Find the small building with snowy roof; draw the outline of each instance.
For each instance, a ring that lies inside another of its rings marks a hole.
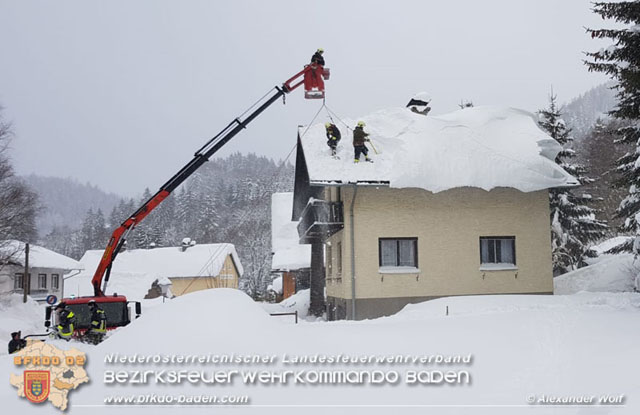
[[[339,125],[343,136],[336,157],[331,156],[322,124],[299,128],[292,219],[299,220],[298,231],[300,242],[312,245],[311,303],[320,298],[326,285],[327,312],[329,319],[364,319],[393,314],[408,304],[445,296],[491,294],[549,294],[553,293],[548,192],[550,188],[575,186],[579,183],[553,161],[562,147],[538,127],[534,114],[512,108],[484,106],[464,109],[440,116],[426,116],[404,108],[382,110],[362,118],[371,141],[368,145],[373,163],[355,163],[349,127],[354,126],[357,120],[346,120]],[[321,283],[319,275],[323,259],[327,277]]]
[[[116,293],[120,290],[132,298],[155,298],[162,295],[160,285],[171,283],[170,290],[174,297],[201,290],[215,288],[238,288],[238,282],[243,273],[242,265],[233,244],[224,243],[212,244],[197,244],[188,242],[179,247],[165,247],[149,249],[136,249],[123,251],[117,257],[113,264],[110,280],[107,287],[108,293]],[[78,290],[78,295],[91,295],[92,287],[90,280],[103,254],[104,250],[88,250],[80,260],[87,270],[68,283]]]
[[[29,254],[28,258],[30,279],[29,295],[37,301],[43,302],[50,294],[62,299],[64,292],[64,276],[70,272],[82,270],[83,266],[80,262],[40,246],[29,244]],[[23,293],[25,281],[25,262],[26,256],[25,251],[26,243],[14,240],[0,242],[0,293]]]
[[[298,222],[291,220],[291,212],[293,204],[293,192],[273,193],[271,203],[272,261],[271,272],[274,279],[272,287],[280,299],[286,299],[300,290],[309,288],[310,274],[311,246],[304,244],[300,244],[297,230]]]

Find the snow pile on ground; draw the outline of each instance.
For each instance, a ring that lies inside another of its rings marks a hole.
[[[301,404],[306,414],[326,413],[326,404],[350,411],[362,409],[359,413],[380,414],[414,405],[442,405],[446,407],[416,408],[412,413],[459,413],[461,406],[472,406],[469,413],[508,414],[531,412],[526,400],[529,395],[576,396],[611,394],[627,396],[626,407],[619,413],[636,413],[640,408],[638,397],[640,362],[634,358],[640,339],[640,331],[628,329],[640,325],[640,293],[617,294],[588,293],[572,296],[485,296],[446,298],[408,307],[396,316],[362,322],[338,322],[294,325],[281,324],[239,290],[217,289],[192,293],[171,301],[116,332],[97,347],[79,343],[55,345],[80,348],[88,354],[88,372],[92,382],[73,392],[70,413],[137,413],[148,408],[137,406],[103,406],[105,397],[116,395],[248,395],[255,406],[238,411],[244,413],[252,410],[267,414],[299,413]],[[232,384],[194,385],[186,381],[171,385],[158,385],[153,382],[131,385],[104,385],[104,371],[187,370],[209,373],[222,370],[253,371],[329,371],[396,370],[403,378],[408,370],[467,370],[472,383],[464,385],[407,385],[403,380],[396,385],[279,384],[246,384],[240,380]],[[397,356],[472,355],[472,363],[468,365],[406,364],[283,364],[284,354],[291,358],[297,356]],[[113,353],[129,356],[181,355],[244,355],[277,356],[277,362],[263,365],[240,363],[218,364],[141,364],[105,363],[105,356]],[[41,413],[43,409],[17,398],[15,388],[0,388],[0,399],[8,413]],[[583,408],[535,406],[536,414],[578,414]],[[185,413],[184,406],[163,406],[161,413]],[[9,356],[1,356],[0,363],[7,371],[16,371]],[[188,413],[211,413],[211,406],[188,407]],[[443,312],[448,304],[449,316]]]
[[[283,312],[297,312],[300,319],[307,319],[310,302],[310,289],[304,289],[306,290],[301,290],[279,303],[279,306],[282,308]]]
[[[311,249],[311,245],[300,245],[297,229],[298,222],[291,221],[293,201],[293,192],[287,192],[285,193],[274,193],[272,196],[271,213],[272,225],[272,270],[283,271],[293,270],[310,267]]]
[[[0,296],[0,339],[3,339],[7,344],[11,339],[10,333],[20,330],[23,337],[30,334],[41,334],[47,332],[44,326],[45,312],[45,305],[40,305],[30,297],[27,298],[27,302],[23,303],[23,294],[4,294]],[[1,355],[7,354],[7,350],[4,346],[0,351]]]
[[[640,262],[635,259],[633,254],[620,254],[616,255],[606,255],[591,265],[579,269],[559,276],[554,279],[554,294],[573,294],[581,291],[600,292],[633,292],[635,289],[635,280],[637,275],[640,274]]]
[[[416,187],[436,192],[458,187],[474,187],[490,190],[497,187],[512,187],[526,192],[577,184],[576,180],[554,162],[554,158],[561,149],[560,145],[537,126],[535,115],[518,109],[494,106],[478,106],[439,116],[424,116],[403,108],[382,110],[362,118],[366,123],[365,131],[369,132],[371,140],[379,154],[371,150],[370,155],[374,160],[373,164],[366,163],[354,164],[351,137],[343,123],[339,125],[344,137],[338,147],[338,159],[332,158],[327,143],[323,124],[312,125],[301,139],[311,183],[339,182],[344,183],[369,182],[388,182],[392,188]],[[353,128],[357,120],[345,120],[346,124]],[[304,133],[305,127],[301,127],[300,133]]]
[[[585,292],[574,295],[538,295],[511,295],[463,296],[451,297],[414,304],[409,304],[397,314],[383,319],[394,321],[412,321],[455,316],[474,316],[535,311],[543,311],[569,308],[574,311],[583,310],[593,310],[594,308],[635,311],[640,310],[640,295],[633,293],[600,293],[596,295]]]
[[[82,269],[81,263],[70,258],[40,246],[31,244],[29,246],[29,267],[53,268],[67,270],[73,270]],[[25,243],[18,241],[12,240],[10,241],[4,241],[1,245],[0,249],[4,255],[11,255],[11,262],[15,263],[19,265],[24,265],[25,259]]]
[[[292,313],[297,311],[299,320],[306,321],[320,321],[315,317],[308,316],[308,312],[310,303],[310,290],[308,289],[298,291],[298,292],[293,295],[283,300],[279,303],[260,303],[261,307],[268,313]],[[278,321],[289,323],[295,320],[293,319],[285,320],[284,318]]]

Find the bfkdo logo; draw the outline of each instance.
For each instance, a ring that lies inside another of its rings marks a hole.
[[[41,403],[47,400],[50,390],[50,371],[34,371],[28,370],[24,372],[24,389],[25,397],[30,401],[36,403]]]
[[[18,397],[25,398],[31,403],[40,404],[47,402],[64,412],[69,406],[69,394],[81,385],[89,382],[89,377],[84,367],[86,363],[86,355],[81,351],[73,348],[69,350],[62,350],[50,343],[38,342],[33,342],[12,355],[14,366],[20,373],[10,373],[10,382],[16,389]]]

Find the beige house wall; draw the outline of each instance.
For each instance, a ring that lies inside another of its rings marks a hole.
[[[489,192],[474,188],[460,188],[434,194],[421,189],[395,189],[383,187],[358,187],[354,211],[355,221],[356,299],[438,297],[442,296],[508,293],[553,293],[549,217],[548,190],[525,193],[509,188],[495,189]],[[327,296],[351,300],[350,209],[354,187],[326,188],[326,198],[334,201],[341,199],[344,204],[344,229],[329,238],[331,257],[327,257]],[[385,237],[418,237],[418,272],[403,274],[384,274],[379,272],[378,239]],[[505,271],[481,271],[479,240],[480,236],[515,236],[517,269]],[[342,252],[342,274],[338,273],[338,245]]]
[[[220,272],[217,276],[201,277],[171,277],[169,278],[172,283],[171,292],[176,296],[178,296],[197,291],[214,288],[238,288],[239,274],[231,255],[227,255],[223,266]]]

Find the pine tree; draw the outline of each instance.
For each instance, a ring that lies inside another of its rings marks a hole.
[[[584,258],[593,257],[597,254],[588,246],[593,242],[603,238],[607,225],[595,218],[595,210],[587,205],[593,201],[589,194],[576,195],[570,188],[555,188],[550,191],[550,214],[552,238],[552,254],[554,275],[558,275],[578,268],[584,264]],[[555,162],[573,176],[583,185],[594,182],[586,174],[586,168],[570,160],[575,157],[575,152],[567,146],[572,139],[570,136],[571,130],[566,127],[556,103],[556,96],[551,92],[549,107],[539,111],[540,118],[539,125],[564,148],[556,156]]]
[[[616,83],[615,88],[618,101],[615,109],[609,113],[626,124],[616,131],[618,143],[634,145],[634,150],[628,152],[617,161],[617,170],[620,176],[618,184],[627,188],[628,192],[616,211],[616,215],[624,220],[621,231],[635,235],[636,244],[632,239],[618,250],[639,253],[634,247],[640,247],[640,167],[640,87],[640,1],[624,1],[614,3],[596,2],[592,10],[603,18],[627,26],[619,29],[587,29],[593,38],[611,40],[613,44],[596,52],[586,53],[593,60],[585,62],[589,70],[608,74]],[[640,276],[636,281],[637,289],[640,282]]]
[[[95,239],[93,221],[94,214],[93,209],[90,208],[87,212],[85,216],[81,230],[81,245],[84,252],[93,248]]]

